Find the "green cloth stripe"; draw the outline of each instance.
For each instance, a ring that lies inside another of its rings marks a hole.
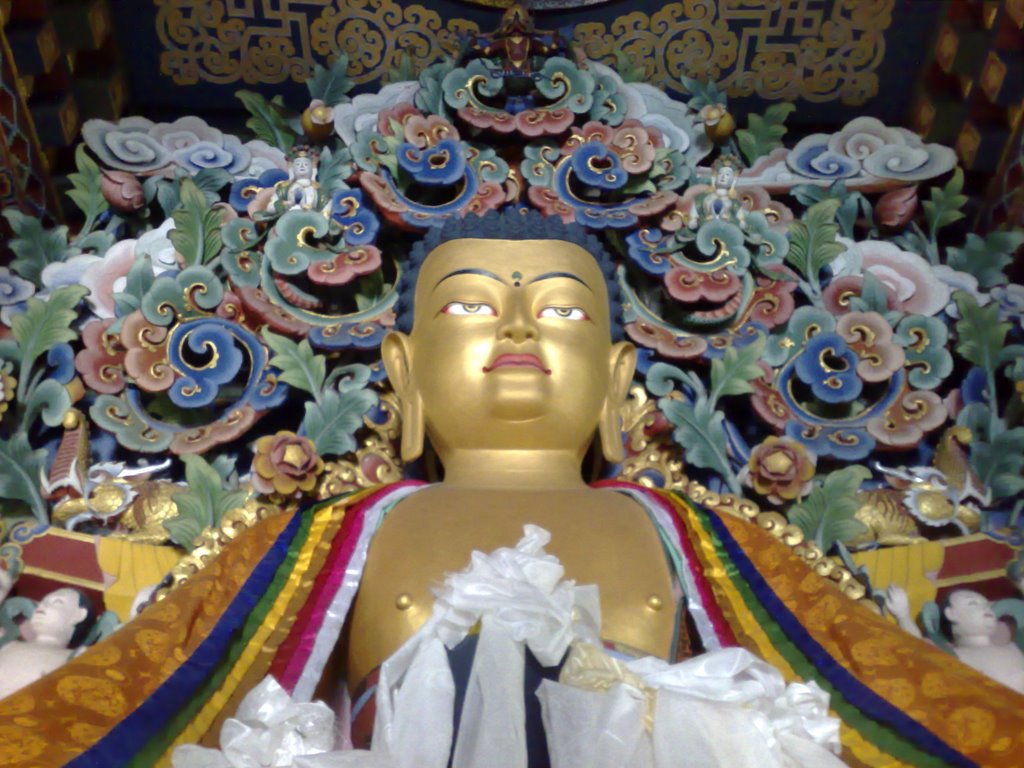
[[[238,636],[232,643],[227,653],[211,674],[208,681],[192,700],[169,721],[168,725],[149,741],[136,755],[129,764],[132,768],[146,768],[155,764],[162,754],[221,686],[249,641],[263,622],[295,567],[299,553],[307,541],[314,515],[310,514],[323,505],[317,505],[303,514],[301,524],[267,591],[249,615]]]
[[[858,731],[863,738],[894,758],[915,765],[942,768],[945,763],[907,741],[890,728],[864,715],[852,704],[826,679],[821,677],[812,662],[789,639],[782,628],[777,624],[753,593],[746,581],[740,576],[733,562],[724,549],[722,542],[710,525],[706,513],[697,515],[703,530],[710,538],[731,582],[740,594],[757,624],[762,628],[777,651],[793,668],[796,673],[806,680],[815,680],[830,696],[830,705],[841,717],[846,724]]]

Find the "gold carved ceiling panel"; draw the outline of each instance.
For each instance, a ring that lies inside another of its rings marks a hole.
[[[885,34],[891,25],[894,0],[688,0],[660,5],[653,13],[635,11],[601,21],[584,21],[575,25],[575,41],[591,58],[612,62],[620,50],[646,69],[648,82],[679,93],[681,75],[716,81],[734,96],[754,95],[768,99],[804,99],[816,102],[838,100],[847,105],[859,105],[879,92],[878,70],[885,56]],[[420,69],[458,51],[460,35],[480,31],[475,20],[444,17],[424,5],[383,0],[156,0],[156,33],[161,44],[160,70],[177,84],[272,84],[307,78],[313,65],[340,49],[350,56],[350,75],[356,83],[367,83],[398,64],[404,51]]]

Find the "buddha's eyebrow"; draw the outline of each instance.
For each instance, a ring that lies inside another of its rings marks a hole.
[[[532,284],[544,280],[556,278],[565,278],[573,280],[580,283],[593,292],[590,286],[579,277],[571,273],[565,272],[549,272],[537,276],[528,281],[528,284]]]
[[[454,271],[444,276],[435,284],[435,288],[444,281],[455,276],[467,274],[484,276],[499,282],[505,285],[508,285],[501,277],[489,271],[476,268],[467,268]]]

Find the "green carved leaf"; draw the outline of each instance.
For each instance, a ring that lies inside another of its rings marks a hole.
[[[114,294],[114,299],[121,318],[140,308],[143,298],[152,285],[155,279],[153,272],[151,258],[147,255],[141,255],[136,258],[128,273],[123,291]]]
[[[693,404],[667,397],[660,398],[658,402],[659,408],[675,429],[673,433],[674,439],[679,445],[686,446],[686,459],[688,464],[710,470],[728,479],[734,477],[726,454],[726,435],[724,427],[724,413],[714,410],[713,405],[705,396],[698,396]]]
[[[400,54],[397,64],[386,71],[382,79],[383,84],[387,84],[412,81],[417,79],[416,65],[412,58],[407,51],[403,50]]]
[[[289,126],[284,114],[286,110],[282,96],[277,96],[269,102],[259,93],[246,90],[239,90],[234,93],[251,115],[245,125],[260,139],[286,152],[291,149],[297,136]]]
[[[24,417],[22,421],[22,428],[26,429],[32,425],[36,413],[40,413],[43,421],[47,426],[54,427],[60,426],[65,415],[72,404],[70,396],[65,386],[53,378],[43,379],[38,386],[34,387],[29,396]]]
[[[834,220],[840,204],[839,200],[833,198],[823,200],[815,204],[808,209],[803,219],[789,222],[790,246],[785,261],[795,269],[806,279],[817,285],[821,270],[846,250],[844,246],[835,240],[839,230]]]
[[[859,465],[852,465],[829,474],[820,482],[816,482],[814,489],[802,502],[791,507],[787,513],[789,521],[800,528],[808,539],[813,539],[822,551],[827,553],[836,542],[848,541],[865,532],[867,528],[854,517],[860,505],[855,495],[863,482],[871,477],[871,470]]]
[[[77,172],[68,175],[68,179],[72,185],[72,189],[68,190],[66,194],[84,214],[90,226],[109,206],[102,193],[100,168],[87,153],[84,142],[76,147],[75,158]]]
[[[48,264],[64,260],[68,251],[68,230],[65,225],[46,230],[38,219],[26,215],[12,207],[7,207],[1,213],[7,220],[15,236],[7,244],[16,257],[10,264],[10,269],[21,276],[41,287],[41,273]]]
[[[317,177],[321,194],[325,198],[330,198],[334,192],[347,187],[345,180],[353,173],[351,153],[345,147],[339,147],[335,149],[325,149],[321,155],[318,166]]]
[[[688,107],[695,112],[706,106],[717,104],[727,106],[728,100],[727,95],[719,89],[714,82],[703,82],[683,75],[680,79],[683,86],[690,96],[687,102]]]
[[[363,415],[376,404],[377,396],[369,389],[357,389],[341,393],[334,390],[326,390],[318,402],[307,401],[305,405],[305,417],[302,423],[302,433],[311,440],[320,456],[340,455],[353,451],[357,448],[355,433],[363,424]]]
[[[220,251],[222,244],[220,233],[220,217],[217,211],[211,208],[204,192],[190,179],[182,179],[180,190],[180,203],[173,213],[175,227],[167,235],[175,249],[184,259],[186,265],[191,266],[206,264],[216,258]]]
[[[45,468],[46,453],[44,449],[33,449],[24,433],[19,432],[9,440],[0,442],[0,498],[18,500],[26,503],[37,520],[44,523],[48,522],[47,509],[39,490],[40,480]]]
[[[339,53],[329,66],[315,65],[312,77],[306,81],[311,99],[319,99],[326,105],[331,107],[344,101],[347,94],[353,86],[353,81],[346,76],[349,62],[348,57],[345,53]]]
[[[58,344],[74,341],[79,336],[71,326],[79,316],[75,309],[88,292],[88,288],[74,285],[57,288],[45,302],[37,298],[29,298],[25,312],[15,316],[11,322],[12,334],[20,347],[21,355],[21,364],[19,376],[19,400],[27,394],[25,390],[35,362],[42,355]]]
[[[786,119],[791,112],[795,110],[795,105],[784,102],[774,104],[767,109],[763,116],[755,114],[749,114],[747,128],[737,131],[736,135],[740,149],[749,165],[753,165],[757,159],[769,153],[774,149],[782,146],[782,137],[788,132],[784,124]]]
[[[757,362],[762,359],[766,343],[766,337],[759,333],[757,339],[751,344],[738,348],[731,346],[726,349],[722,358],[713,360],[711,368],[711,402],[716,403],[721,396],[748,394],[754,392],[750,382],[762,376],[763,372]]]
[[[1009,277],[1003,271],[1013,262],[1013,255],[1024,241],[1024,231],[996,231],[987,235],[984,239],[974,234],[968,234],[964,248],[948,248],[948,265],[954,269],[970,274],[977,278],[980,288],[987,289],[1006,283]]]
[[[967,196],[961,194],[964,178],[962,169],[958,167],[943,188],[933,187],[930,196],[930,200],[922,202],[926,222],[933,239],[934,239],[938,230],[966,217],[961,210],[968,200]]]
[[[1022,474],[1024,470],[1024,426],[998,432],[989,443],[977,441],[972,443],[970,453],[970,464],[985,487],[992,491],[993,497],[997,499],[1012,496],[1024,489]]]
[[[1008,322],[999,322],[997,304],[993,302],[983,307],[978,305],[977,300],[966,292],[958,291],[953,296],[962,318],[955,324],[959,339],[955,349],[964,359],[988,371],[995,371],[1005,338],[1011,327]]]
[[[304,339],[298,343],[284,336],[275,334],[265,327],[262,332],[263,337],[274,354],[268,363],[280,370],[279,380],[319,398],[326,378],[326,358],[313,352],[308,340]]]
[[[227,490],[223,488],[221,475],[201,455],[187,454],[181,458],[184,463],[187,488],[173,494],[172,499],[178,508],[178,515],[164,523],[173,540],[184,548],[191,548],[196,538],[206,527],[218,525],[227,511],[243,505],[249,494],[244,490]]]
[[[207,202],[211,206],[220,201],[220,190],[234,181],[231,174],[221,168],[204,168],[191,177],[191,181],[202,191]]]

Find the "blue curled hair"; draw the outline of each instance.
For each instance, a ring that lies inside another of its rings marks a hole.
[[[413,246],[399,281],[399,296],[396,309],[398,330],[410,334],[413,325],[415,288],[422,265],[430,253],[444,243],[462,239],[508,240],[560,240],[579,246],[593,257],[604,276],[608,295],[611,336],[613,343],[624,339],[620,288],[615,278],[616,265],[599,239],[577,223],[567,224],[556,216],[546,216],[535,210],[523,208],[512,208],[501,212],[491,211],[482,216],[451,217],[443,225],[434,228]]]

